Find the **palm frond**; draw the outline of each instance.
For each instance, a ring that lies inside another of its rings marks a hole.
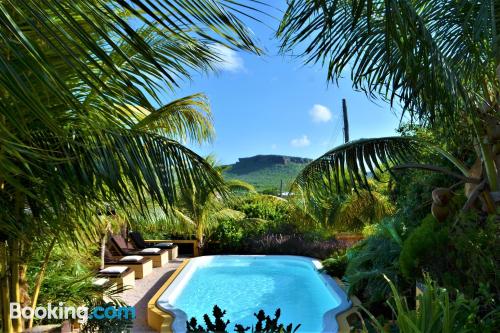
[[[195,94],[175,100],[161,107],[150,113],[146,112],[141,113],[145,116],[133,127],[137,129],[159,130],[170,138],[177,139],[184,141],[188,139],[200,143],[213,139],[215,135],[215,131],[212,124],[212,117],[206,96],[202,94]]]
[[[449,130],[448,124],[454,124],[465,115],[474,113],[490,100],[490,93],[497,90],[496,69],[500,60],[498,30],[500,23],[498,7],[493,0],[487,1],[391,1],[379,0],[353,1],[329,0],[309,1],[291,0],[284,15],[277,34],[281,39],[283,52],[294,50],[309,63],[321,63],[327,70],[328,81],[337,81],[347,70],[350,74],[354,87],[364,91],[372,97],[381,97],[393,103],[400,102],[413,119],[426,123],[438,124]]]
[[[241,180],[235,179],[231,179],[229,180],[225,180],[225,185],[229,190],[234,191],[242,191],[251,192],[255,193],[256,191],[254,186],[253,185]]]
[[[344,144],[329,151],[305,167],[297,177],[292,187],[300,187],[307,191],[312,190],[320,192],[325,188],[334,189],[339,193],[349,193],[353,190],[363,189],[370,190],[369,180],[372,178],[379,181],[382,173],[392,173],[392,170],[404,168],[420,168],[445,173],[467,182],[475,182],[479,180],[468,177],[469,173],[465,165],[443,149],[415,137],[384,137],[372,139],[361,139]],[[433,167],[422,163],[424,156],[432,154],[448,160],[459,170],[461,174],[439,167]]]
[[[245,214],[241,211],[235,210],[229,208],[225,208],[220,210],[212,212],[210,218],[219,222],[220,221],[229,220],[227,219],[234,220],[241,220],[245,218]]]
[[[122,206],[133,204],[145,205],[150,199],[164,208],[173,203],[180,189],[202,184],[215,191],[222,181],[219,175],[206,163],[204,159],[177,142],[149,132],[115,129],[89,135],[76,132],[69,138],[61,142],[42,133],[36,136],[38,146],[60,160],[52,163],[52,167],[32,166],[36,177],[44,179],[47,185],[44,195],[55,202],[64,202],[60,196],[60,189],[68,188],[75,196],[87,197],[91,200],[98,199],[102,201],[116,201]]]
[[[22,150],[42,159],[41,152],[26,143],[33,127],[50,131],[57,135],[65,135],[65,123],[77,119],[81,122],[91,120],[84,126],[105,126],[110,123],[124,123],[131,126],[130,115],[124,111],[129,106],[141,106],[152,112],[154,108],[150,99],[158,103],[164,87],[176,88],[180,78],[188,78],[191,70],[204,71],[213,67],[213,63],[218,59],[209,46],[215,42],[241,49],[259,53],[250,33],[236,15],[243,12],[253,13],[251,6],[244,6],[234,1],[212,0],[140,1],[119,1],[113,4],[101,1],[16,1],[3,2],[0,6],[0,70],[2,74],[0,81],[0,107],[4,116],[0,125],[1,138],[10,141],[5,150],[12,156],[16,155],[24,161],[29,157]],[[14,182],[9,174],[0,178]]]
[[[378,174],[390,171],[391,167],[404,162],[418,160],[423,148],[422,142],[414,138],[408,137],[384,137],[386,138],[366,139],[360,139],[337,147],[329,151],[305,167],[295,180],[294,186],[299,186],[304,189],[310,189],[317,187],[323,188],[324,184],[328,184],[330,188],[335,188],[338,193],[348,193],[359,188],[370,189],[368,178],[372,177],[379,181]]]
[[[395,208],[388,199],[379,193],[375,192],[362,191],[355,195],[350,195],[344,200],[342,202],[337,212],[333,217],[332,225],[335,229],[340,231],[349,230],[361,230],[366,225],[381,221],[385,217],[389,216],[395,212]]]

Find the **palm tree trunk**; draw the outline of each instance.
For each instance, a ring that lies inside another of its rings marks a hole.
[[[106,245],[106,241],[109,233],[111,229],[111,225],[109,221],[106,219],[105,218],[106,223],[104,232],[101,240],[100,257],[100,269],[104,269],[105,267],[105,259]]]
[[[106,242],[107,234],[105,234],[102,239],[101,241],[100,258],[100,269],[104,269],[105,265],[105,256]]]
[[[20,242],[17,238],[13,240],[9,241],[10,245],[10,287],[10,302],[21,304],[20,289]],[[14,332],[22,332],[23,325],[21,317],[16,319],[12,319],[12,328]]]
[[[57,237],[55,236],[49,245],[49,246],[46,253],[45,252],[44,260],[42,264],[41,268],[36,278],[33,295],[31,307],[36,308],[41,286],[44,276],[45,272],[47,268],[50,257],[50,255],[56,243]],[[33,325],[33,318],[34,317],[30,318],[28,328],[31,329]]]
[[[2,328],[4,333],[13,333],[12,323],[10,317],[10,307],[9,309],[10,301],[10,294],[8,270],[8,256],[6,243],[2,242],[0,246],[0,257],[1,261],[0,272],[0,298],[2,313]]]
[[[196,237],[198,241],[198,251],[199,255],[202,255],[204,243],[203,226],[203,225],[200,221],[197,226],[196,233]]]
[[[20,283],[20,273],[21,243],[20,239],[14,236],[15,238],[8,240],[10,255],[8,261],[10,258],[10,265],[8,265],[10,272],[10,301],[19,304],[21,303]],[[15,219],[19,226],[22,226],[24,214],[24,194],[20,191],[16,191],[15,196]],[[23,328],[23,322],[21,318],[12,319],[12,328],[14,332],[22,332]]]

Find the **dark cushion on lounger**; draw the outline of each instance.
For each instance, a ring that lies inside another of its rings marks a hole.
[[[141,233],[137,232],[130,232],[129,235],[131,239],[134,243],[137,248],[140,249],[144,249],[149,247],[153,247],[163,249],[170,249],[175,247],[176,246],[172,243],[167,243],[149,244],[145,242],[143,238]]]

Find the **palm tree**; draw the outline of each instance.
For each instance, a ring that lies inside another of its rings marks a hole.
[[[298,180],[307,183],[319,177],[326,177],[337,184],[344,180],[344,190],[361,187],[368,188],[367,174],[396,168],[419,168],[447,173],[466,183],[466,193],[469,199],[465,207],[470,207],[480,198],[486,211],[495,213],[499,200],[500,133],[498,93],[500,86],[500,6],[494,1],[412,1],[408,0],[396,1],[369,0],[365,1],[301,1],[291,0],[288,5],[277,34],[282,39],[282,52],[301,47],[300,54],[307,63],[322,63],[328,68],[327,80],[335,81],[346,71],[350,72],[354,88],[364,91],[370,96],[400,104],[404,113],[413,121],[436,131],[476,154],[476,163],[471,167],[446,151],[444,142],[433,144],[414,137],[393,137],[358,140],[330,150],[305,169]],[[457,171],[423,163],[421,151],[431,151],[446,158]]]
[[[208,229],[227,219],[245,219],[245,214],[241,212],[227,207],[227,201],[231,199],[231,195],[238,191],[251,192],[255,192],[255,188],[252,185],[240,180],[234,179],[224,181],[220,192],[215,192],[206,187],[192,186],[182,192],[178,205],[174,206],[171,211],[171,218],[175,221],[185,226],[187,230],[193,230],[197,240],[200,250],[204,247],[205,235]],[[220,176],[229,167],[223,166],[217,166],[213,157],[209,156],[207,160],[213,167]]]
[[[333,186],[329,187],[327,183],[315,186],[313,191],[310,186],[303,188],[295,183],[293,189],[294,195],[291,199],[293,211],[297,214],[299,219],[313,223],[337,231],[358,231],[367,225],[381,221],[385,217],[393,213],[395,209],[380,186],[370,181],[371,191],[362,189],[348,193],[338,193],[337,189]]]
[[[84,237],[94,237],[93,222],[96,209],[104,203],[120,207],[135,206],[141,210],[151,200],[166,210],[179,194],[178,189],[196,185],[220,192],[221,178],[205,160],[177,141],[186,137],[204,139],[210,136],[208,107],[203,95],[194,95],[163,105],[161,96],[167,95],[194,71],[210,72],[221,58],[213,44],[259,53],[247,29],[235,15],[249,13],[249,8],[233,1],[217,0],[133,1],[117,2],[88,0],[62,1],[57,0],[37,1],[16,1],[0,2],[0,88],[0,200],[2,208],[0,215],[0,287],[3,331],[9,333],[23,330],[22,319],[10,320],[9,302],[30,302],[21,298],[21,286],[26,270],[26,257],[37,244],[32,239],[69,237],[75,242]]]

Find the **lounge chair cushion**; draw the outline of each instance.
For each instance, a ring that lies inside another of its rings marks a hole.
[[[135,255],[129,255],[131,256],[126,256],[120,259],[119,261],[122,262],[138,262],[144,259],[144,257],[143,256]]]
[[[174,247],[174,243],[168,242],[165,242],[156,244],[154,245],[158,247],[162,248],[160,247],[170,248]]]
[[[109,282],[109,279],[105,278],[96,278],[98,279],[93,280],[93,285],[98,287],[102,287],[103,286]]]
[[[147,254],[155,254],[160,252],[162,250],[159,248],[148,248],[141,250],[140,253]]]
[[[129,268],[126,266],[110,266],[99,271],[99,273],[117,274],[121,274],[127,270]]]

